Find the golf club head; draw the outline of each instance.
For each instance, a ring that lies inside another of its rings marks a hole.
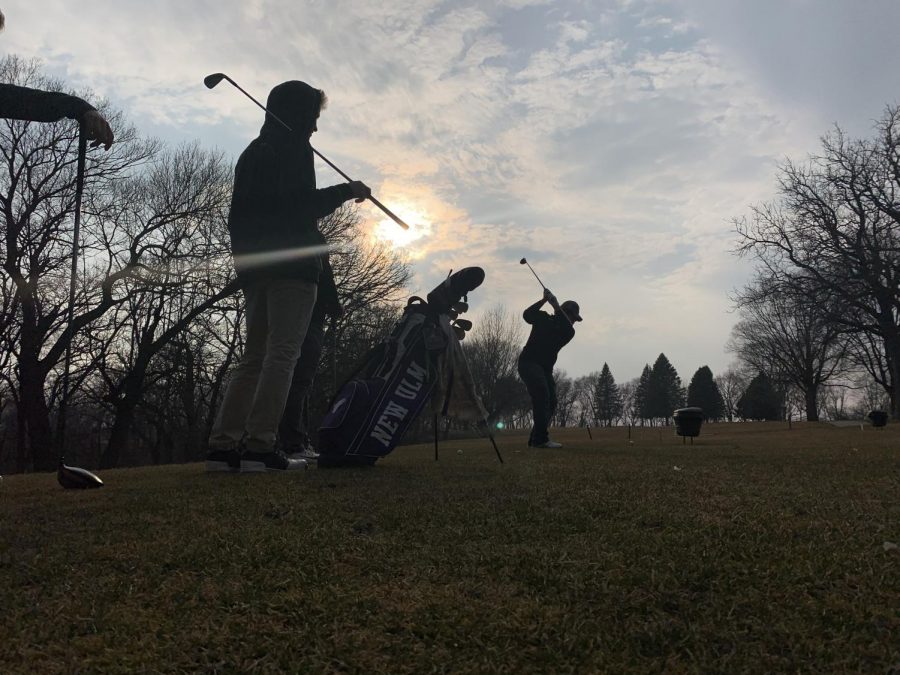
[[[453,303],[451,307],[457,314],[461,314],[467,312],[469,308],[468,302],[460,301],[459,302]]]
[[[210,89],[214,88],[216,86],[226,77],[224,73],[214,73],[205,77],[203,81],[205,86]]]
[[[57,475],[58,481],[63,488],[68,489],[96,489],[104,486],[103,482],[98,476],[91,472],[81,468],[68,466],[61,462],[59,466]]]
[[[466,331],[459,326],[455,325],[452,327],[455,334],[458,340],[464,340],[466,335]]]
[[[527,264],[527,259],[524,257],[520,259],[519,264],[523,265]]]
[[[453,320],[457,319],[458,315],[458,313],[454,310],[452,309],[447,312],[448,317],[452,320]]]
[[[472,328],[473,324],[470,320],[462,319],[457,319],[454,324],[459,327],[468,332]]]

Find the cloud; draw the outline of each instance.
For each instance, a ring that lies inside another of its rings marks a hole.
[[[900,91],[900,52],[896,48],[896,28],[900,23],[900,4],[893,0],[869,0],[865,2],[814,2],[810,0],[757,0],[753,3],[731,0],[692,0],[680,4],[688,20],[702,33],[715,40],[728,64],[752,77],[766,94],[775,100],[787,102],[814,118],[819,128],[836,122],[856,133],[868,133],[871,119],[880,114],[886,104],[896,102]]]
[[[814,12],[803,2],[699,0],[635,0],[473,3],[403,0],[385,5],[348,0],[296,3],[281,0],[114,3],[17,0],[4,5],[9,27],[0,37],[7,51],[43,58],[49,69],[79,86],[87,84],[125,109],[138,127],[176,141],[193,136],[236,155],[263,121],[260,111],[229,86],[207,91],[200,82],[208,72],[224,71],[261,98],[277,82],[298,77],[328,91],[331,101],[313,143],[348,173],[366,180],[385,204],[421,218],[428,230],[408,247],[415,271],[414,291],[428,291],[452,269],[476,263],[487,268],[487,281],[472,297],[473,314],[500,301],[516,313],[539,297],[540,287],[518,260],[524,254],[559,295],[580,300],[585,318],[573,343],[561,354],[560,365],[576,376],[608,362],[619,380],[628,380],[663,350],[686,378],[704,362],[720,371],[729,358],[722,349],[733,321],[727,294],[750,273],[732,254],[730,218],[773,193],[778,160],[812,151],[829,120],[869,119],[898,91],[899,63],[890,33],[900,20],[895,2],[817,4]],[[325,166],[318,173],[322,186],[342,180]],[[384,216],[369,206],[362,211],[375,229]]]

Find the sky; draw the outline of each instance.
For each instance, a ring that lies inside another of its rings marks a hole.
[[[452,270],[475,264],[486,268],[486,282],[470,295],[471,319],[498,303],[516,315],[541,296],[541,287],[519,259],[525,256],[558,298],[579,301],[584,320],[557,362],[571,376],[584,375],[608,363],[618,382],[630,380],[664,351],[686,384],[698,367],[708,365],[718,374],[735,358],[724,349],[736,317],[728,294],[748,280],[753,265],[736,257],[732,219],[747,214],[751,205],[774,198],[779,163],[816,152],[821,136],[837,124],[855,136],[867,136],[886,105],[900,103],[900,52],[895,46],[900,7],[898,0],[504,0],[492,2],[410,0],[376,3],[360,0],[2,1],[8,27],[0,36],[2,52],[41,59],[47,72],[109,99],[144,133],[175,143],[198,140],[235,158],[258,131],[263,113],[231,87],[203,88],[204,75],[224,71],[259,99],[283,80],[300,79],[325,90],[330,100],[312,144],[347,173],[371,186],[377,198],[413,225],[407,235],[368,203],[362,211],[367,231],[401,249],[415,272],[409,295],[427,292]],[[342,181],[325,164],[317,166],[320,187]]]

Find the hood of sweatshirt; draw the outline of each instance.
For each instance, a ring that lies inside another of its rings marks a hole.
[[[306,83],[301,81],[294,80],[282,83],[274,87],[269,94],[266,106],[271,114],[267,114],[265,122],[262,128],[262,133],[282,135],[288,134],[287,130],[274,118],[273,114],[289,126],[294,131],[291,135],[298,140],[304,142],[308,141],[310,131],[314,125],[321,107],[322,92]]]

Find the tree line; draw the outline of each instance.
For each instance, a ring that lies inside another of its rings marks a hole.
[[[853,139],[838,127],[823,137],[820,151],[801,162],[787,161],[779,168],[777,196],[772,200],[753,207],[749,215],[733,220],[739,240],[736,252],[757,262],[756,276],[733,298],[741,316],[733,331],[730,347],[744,363],[763,373],[785,397],[800,396],[807,420],[818,420],[821,413],[842,415],[845,392],[855,390],[857,400],[889,412],[894,419],[900,419],[900,155],[900,105],[887,106],[869,138]]]
[[[67,321],[77,133],[74,123],[35,124],[9,120],[0,121],[0,235],[0,470],[52,470],[61,451],[87,464],[102,466],[189,461],[201,458],[227,374],[243,347],[242,298],[234,281],[226,225],[233,169],[221,153],[194,143],[172,147],[142,135],[108,103],[101,110],[116,129],[117,142],[109,152],[88,153],[73,323]],[[740,315],[728,346],[739,361],[716,377],[706,365],[696,370],[687,388],[663,353],[635,379],[617,385],[609,366],[576,379],[559,370],[554,374],[558,403],[553,426],[609,426],[617,424],[667,424],[676,408],[698,404],[709,420],[841,417],[883,407],[900,419],[897,385],[900,371],[900,154],[897,137],[900,107],[888,107],[872,139],[852,140],[838,128],[823,139],[822,153],[780,168],[778,197],[734,221],[739,240],[737,252],[758,261],[758,275],[733,298]],[[314,421],[359,360],[394,328],[411,271],[402,257],[369,239],[352,204],[319,224],[333,248],[332,263],[345,314],[330,324],[312,398]],[[526,338],[522,322],[499,305],[487,311],[463,345],[491,423],[517,428],[530,425],[530,401],[516,371],[516,358]],[[65,83],[46,77],[37,63],[9,55],[0,60],[2,81],[49,90],[63,90]],[[71,385],[63,401],[62,364],[67,348],[72,354]],[[68,411],[65,440],[59,428],[63,406]]]
[[[227,227],[233,170],[222,154],[194,143],[173,147],[143,136],[107,103],[100,110],[116,129],[116,142],[110,151],[88,153],[73,322],[67,323],[69,270],[71,263],[77,130],[70,120],[45,125],[11,120],[0,121],[0,231],[0,470],[54,470],[59,453],[93,466],[191,461],[201,458],[228,371],[243,347],[242,300],[233,276]],[[319,224],[333,249],[331,260],[345,314],[331,324],[313,400],[326,401],[363,353],[390,331],[398,314],[397,303],[411,273],[404,259],[365,236],[356,207],[346,206]],[[38,63],[8,55],[0,61],[1,81],[48,90],[64,90],[64,83],[44,76]],[[62,401],[62,363],[67,348],[73,354],[68,400]],[[62,406],[67,409],[65,439],[59,430]]]
[[[624,383],[617,383],[607,363],[599,370],[574,379],[558,368],[554,372],[558,405],[551,426],[608,427],[618,425],[641,425],[652,426],[669,424],[676,409],[687,406],[701,407],[707,421],[764,420],[784,419],[797,406],[765,374],[754,370],[752,364],[738,362],[716,377],[707,365],[699,367],[685,388],[677,371],[662,352],[652,365],[646,364],[640,376]],[[485,405],[491,425],[507,428],[528,428],[531,424],[531,403],[526,389],[516,373],[516,361],[526,338],[525,327],[518,314],[511,313],[502,305],[495,305],[487,310],[463,345],[472,372],[476,390]]]

